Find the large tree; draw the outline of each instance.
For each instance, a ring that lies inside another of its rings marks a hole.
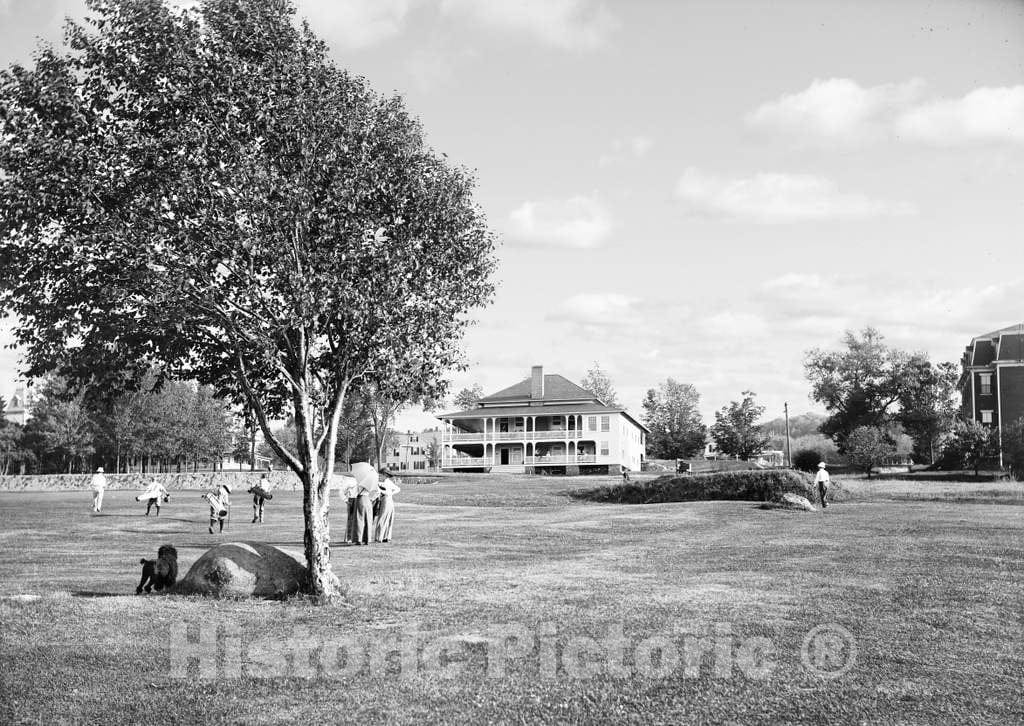
[[[755,403],[756,394],[750,391],[744,391],[742,401],[733,401],[715,413],[715,422],[711,427],[710,432],[720,451],[728,455],[733,455],[743,460],[748,460],[763,451],[768,442],[769,436],[758,423],[766,408]]]
[[[642,420],[649,430],[647,448],[651,458],[689,458],[702,451],[706,443],[707,431],[699,411],[699,394],[692,384],[677,382],[670,377],[655,389],[649,389],[642,404],[643,409]]]
[[[811,398],[827,407],[829,416],[821,425],[821,431],[835,441],[841,451],[845,451],[845,440],[853,430],[861,426],[886,426],[903,390],[911,357],[901,351],[886,346],[882,334],[868,326],[859,335],[847,330],[843,340],[844,349],[837,351],[814,349],[807,352],[804,363],[805,373],[812,386]]]
[[[593,394],[606,405],[612,407],[617,407],[620,405],[617,399],[617,394],[610,378],[607,374],[601,367],[599,363],[595,362],[579,385]]]
[[[186,10],[160,0],[87,0],[92,14],[83,26],[69,24],[66,52],[40,49],[33,68],[14,67],[0,75],[0,282],[0,307],[17,315],[29,376],[56,369],[78,383],[117,385],[105,373],[161,365],[168,375],[198,379],[254,411],[266,440],[303,483],[304,544],[311,593],[324,602],[338,594],[338,582],[330,567],[328,493],[341,414],[349,389],[368,381],[385,382],[408,397],[444,392],[445,373],[459,361],[458,347],[470,313],[493,295],[494,240],[473,198],[474,178],[426,146],[420,124],[406,112],[400,98],[378,96],[364,80],[336,67],[308,26],[297,26],[290,0],[205,0]],[[277,440],[269,422],[289,413],[296,423],[296,451],[287,451]]]
[[[956,364],[947,362],[936,365],[919,356],[909,361],[900,394],[900,409],[895,418],[914,442],[914,456],[918,461],[926,460],[934,464],[937,447],[941,445],[943,438],[951,432],[959,411],[958,390],[957,386],[960,373]]]

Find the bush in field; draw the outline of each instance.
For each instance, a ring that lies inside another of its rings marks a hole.
[[[976,477],[982,465],[991,464],[999,453],[998,428],[973,421],[958,421],[954,426],[953,435],[947,442],[943,450],[943,458],[957,461],[960,467],[967,469],[973,469]]]
[[[647,481],[640,481],[573,491],[569,493],[574,498],[602,502],[636,504],[720,500],[779,501],[784,493],[792,492],[813,500],[814,495],[811,477],[803,473],[790,470],[774,469],[721,472],[685,476],[670,475]]]
[[[803,449],[796,452],[793,457],[793,467],[798,470],[808,472],[814,472],[817,468],[818,463],[824,460],[821,455],[816,449]]]

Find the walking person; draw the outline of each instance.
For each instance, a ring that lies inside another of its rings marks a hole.
[[[145,491],[140,495],[136,497],[136,501],[147,501],[146,517],[150,515],[151,508],[156,507],[156,516],[159,516],[161,503],[169,500],[169,492],[155,477]]]
[[[201,496],[206,499],[210,505],[209,526],[208,530],[210,534],[214,533],[214,525],[219,523],[219,532],[223,532],[224,523],[229,515],[230,505],[230,496],[231,490],[229,485],[224,484],[215,489]]]
[[[107,483],[104,473],[103,467],[98,467],[92,476],[90,482],[90,486],[93,492],[93,504],[92,511],[95,513],[101,513],[104,494]]]
[[[267,474],[263,473],[261,476],[259,483],[250,488],[248,492],[253,494],[253,516],[252,523],[263,523],[264,506],[266,501],[272,499],[272,495],[270,492],[272,485]]]
[[[820,462],[818,465],[818,470],[815,479],[815,481],[820,497],[822,509],[827,508],[826,497],[827,488],[830,483],[830,476],[826,468],[826,462]]]
[[[399,493],[401,490],[388,469],[382,469],[380,473],[380,479],[378,483],[380,489],[379,512],[374,524],[374,538],[376,542],[388,543],[392,536],[394,513],[393,495]]]
[[[367,462],[359,462],[353,465],[352,470],[356,480],[355,518],[353,536],[353,542],[357,545],[368,545],[372,541],[373,517],[372,502],[380,492],[377,473],[373,466]]]

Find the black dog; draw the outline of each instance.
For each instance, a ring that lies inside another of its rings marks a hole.
[[[141,594],[144,588],[148,594],[154,588],[159,591],[165,588],[169,588],[175,584],[178,574],[177,553],[175,547],[171,545],[163,545],[158,550],[157,560],[149,560],[144,558],[140,560],[143,567],[141,580],[136,590],[136,594]]]

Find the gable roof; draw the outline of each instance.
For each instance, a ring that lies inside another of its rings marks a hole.
[[[531,387],[532,379],[528,377],[513,385],[488,396],[481,398],[478,403],[485,405],[489,404],[494,405],[520,400],[541,401],[598,401],[597,397],[591,392],[586,390],[562,376],[557,374],[544,374],[544,395],[540,398],[531,398]]]

